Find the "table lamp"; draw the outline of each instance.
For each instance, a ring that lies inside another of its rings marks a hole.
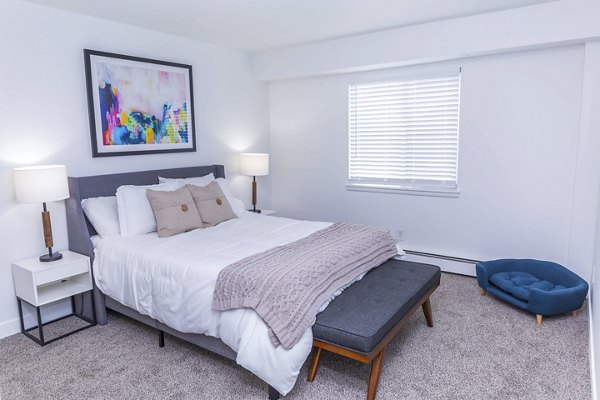
[[[257,196],[257,191],[256,176],[265,176],[269,174],[269,154],[259,153],[242,153],[240,156],[240,172],[242,175],[253,176],[252,189],[252,203],[253,207],[250,211],[259,213],[262,211],[256,208]]]
[[[52,251],[53,242],[50,215],[45,202],[57,201],[66,199],[70,197],[68,184],[66,167],[63,165],[46,165],[44,166],[37,166],[16,168],[13,170],[14,176],[14,183],[16,198],[19,203],[43,203],[42,219],[45,244],[48,249],[48,253],[39,257],[40,261],[45,262],[49,262],[58,260],[62,258],[62,253]]]

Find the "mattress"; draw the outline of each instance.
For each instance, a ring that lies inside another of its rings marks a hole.
[[[237,363],[255,374],[283,394],[287,394],[294,387],[300,368],[312,349],[312,330],[308,329],[298,344],[289,350],[273,346],[269,340],[267,327],[259,316],[251,309],[239,309],[222,312],[212,311],[212,297],[216,280],[221,269],[234,262],[257,253],[298,240],[330,225],[325,222],[300,221],[251,213],[245,213],[239,218],[224,222],[214,227],[196,230],[166,238],[160,238],[154,233],[132,237],[93,238],[95,257],[93,265],[96,284],[104,293],[122,304],[151,317],[181,332],[203,334],[219,338],[237,353]]]

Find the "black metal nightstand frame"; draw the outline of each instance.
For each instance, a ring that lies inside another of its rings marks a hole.
[[[17,296],[21,329],[21,333],[28,337],[39,345],[44,346],[51,343],[86,329],[97,325],[95,311],[95,304],[93,296],[93,291],[88,291],[80,294],[90,293],[92,303],[93,319],[91,319],[83,315],[76,312],[75,301],[75,295],[71,296],[71,313],[67,315],[42,323],[41,312],[41,306],[35,306]],[[88,325],[82,327],[46,341],[44,337],[43,327],[59,321],[73,316],[77,317],[84,321],[88,322]],[[33,327],[25,329],[24,323],[22,302],[36,309],[37,319],[37,325]],[[39,333],[39,338],[36,337],[29,332],[38,329]]]

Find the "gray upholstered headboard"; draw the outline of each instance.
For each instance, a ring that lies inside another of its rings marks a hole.
[[[69,177],[70,198],[66,200],[66,212],[68,232],[69,249],[88,256],[93,260],[93,249],[90,237],[96,233],[92,226],[84,215],[81,205],[82,199],[105,196],[114,196],[118,187],[124,185],[143,185],[158,184],[158,176],[170,178],[183,178],[207,175],[213,173],[216,178],[225,177],[224,165],[210,165],[202,166],[156,170],[113,174],[81,177]]]
[[[143,185],[158,184],[158,176],[170,178],[183,178],[207,175],[213,173],[216,178],[225,178],[224,165],[201,166],[158,170],[80,177],[69,177],[70,198],[65,201],[68,232],[69,250],[89,256],[93,262],[94,250],[90,237],[96,233],[94,229],[84,215],[81,203],[82,199],[105,196],[114,196],[118,187],[124,185]],[[104,309],[104,301],[96,286],[93,294],[96,299],[96,308],[99,312],[97,316],[100,323],[106,320]]]

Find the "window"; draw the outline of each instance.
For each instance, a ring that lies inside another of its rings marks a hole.
[[[349,189],[374,189],[450,193],[458,193],[457,182],[459,121],[460,72],[442,75],[349,85]]]

